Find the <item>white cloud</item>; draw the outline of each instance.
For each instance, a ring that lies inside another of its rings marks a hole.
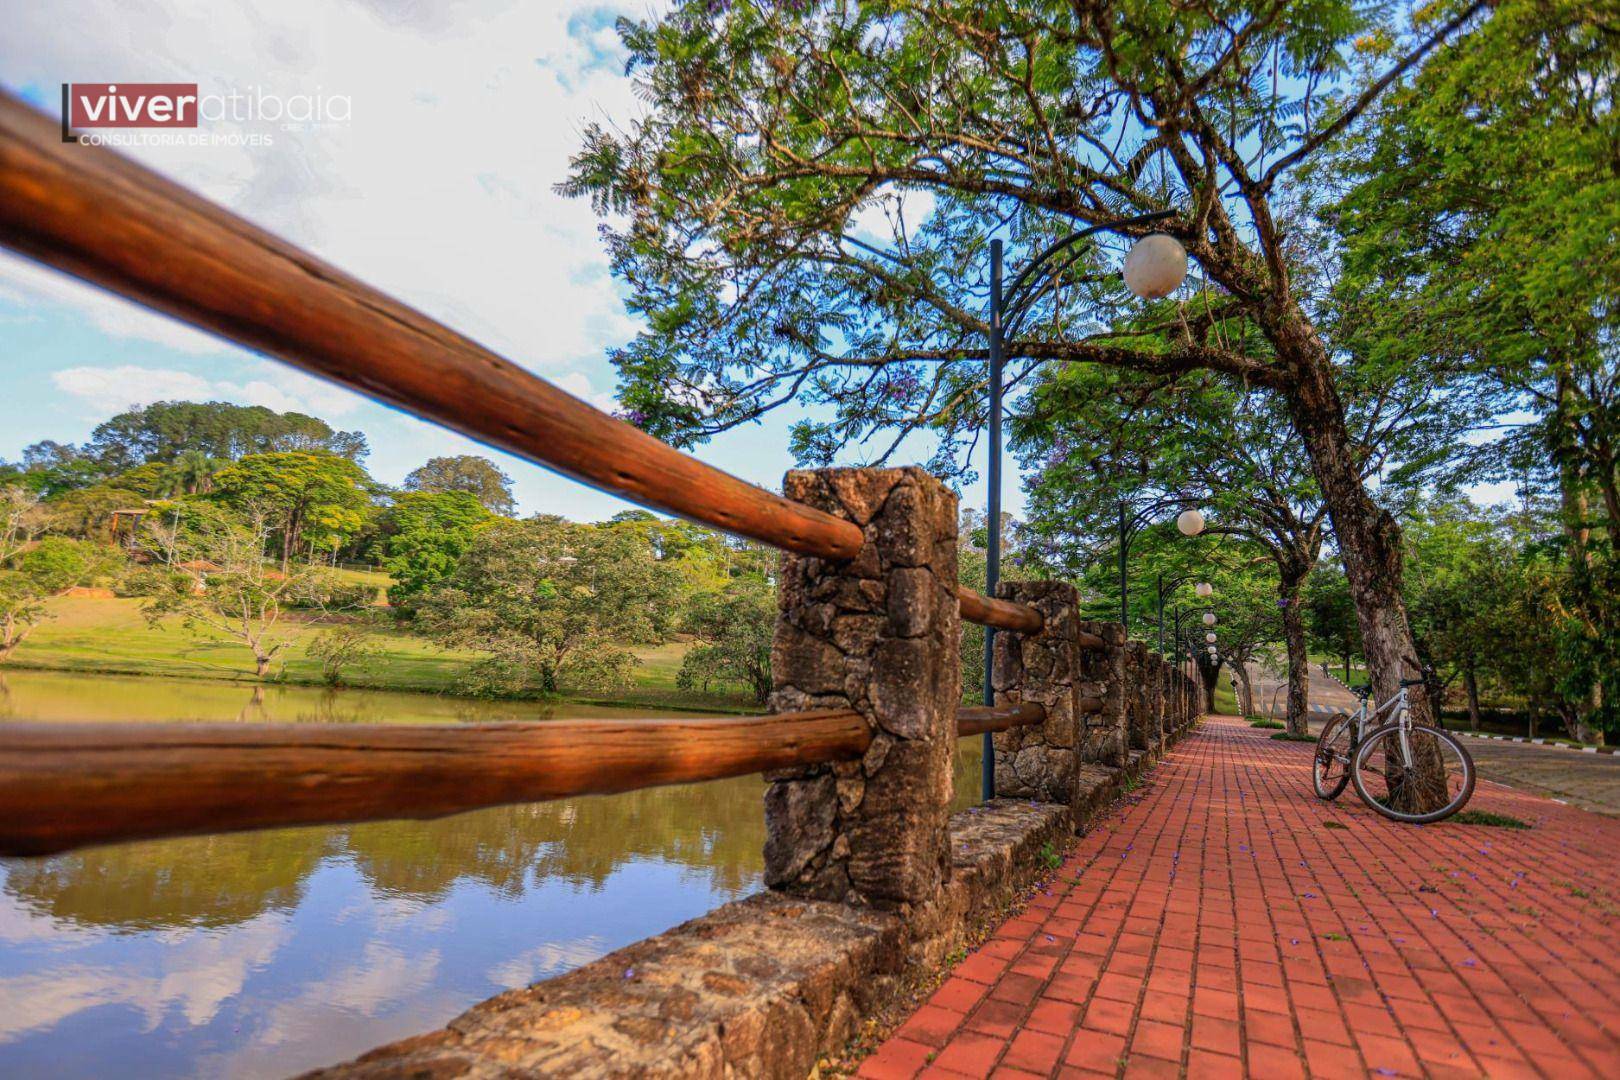
[[[613,286],[590,206],[555,194],[588,119],[628,118],[635,106],[611,23],[616,13],[645,14],[640,1],[526,4],[496,0],[461,3],[450,18],[435,5],[383,0],[356,7],[317,0],[226,4],[65,0],[8,11],[8,31],[0,40],[0,68],[9,84],[53,87],[65,78],[129,72],[131,41],[141,41],[141,77],[197,81],[205,94],[256,87],[282,94],[323,92],[352,99],[352,121],[331,131],[273,131],[273,146],[250,149],[151,147],[130,152],[142,161],[529,366],[552,372],[602,362],[603,350],[634,333]],[[210,339],[77,286],[39,286],[35,270],[31,289],[84,310],[111,334],[146,337],[192,353],[218,348]],[[15,260],[0,264],[0,280],[19,281]]]
[[[61,305],[71,308],[104,333],[114,338],[147,341],[182,354],[197,356],[218,353],[226,347],[222,342],[206,333],[49,268],[0,250],[0,304],[12,308],[7,316],[26,314],[39,305]]]
[[[617,402],[611,393],[599,392],[594,391],[590,380],[583,372],[571,371],[556,377],[552,380],[559,388],[601,410],[612,413],[617,407]]]
[[[51,381],[60,390],[84,402],[98,417],[110,416],[123,410],[165,400],[228,401],[246,405],[261,405],[279,411],[296,411],[323,417],[341,416],[354,410],[364,399],[349,391],[290,368],[264,363],[266,377],[244,381],[212,380],[185,370],[122,365],[104,367],[80,366],[53,372]]]

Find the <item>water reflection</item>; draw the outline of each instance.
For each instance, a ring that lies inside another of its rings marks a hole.
[[[0,1075],[279,1076],[352,1055],[382,1041],[440,1025],[476,1000],[566,970],[758,888],[763,840],[762,781],[752,778],[482,811],[432,822],[384,822],[148,842],[70,854],[43,861],[0,860]],[[213,721],[242,715],[245,701],[277,720],[387,717],[403,723],[491,718],[478,705],[416,695],[267,688],[256,702],[245,687],[13,671],[0,695],[0,717],[64,719],[154,719],[153,710]],[[958,765],[959,802],[970,801],[978,770],[976,740],[963,740]],[[501,718],[538,718],[540,706],[499,708]],[[633,711],[563,707],[575,715],[645,715]]]

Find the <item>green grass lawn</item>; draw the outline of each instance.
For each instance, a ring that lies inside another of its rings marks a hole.
[[[208,628],[187,629],[178,618],[153,626],[146,622],[138,599],[58,597],[47,602],[51,618],[38,627],[10,661],[14,666],[70,671],[256,682],[250,653],[242,644]],[[422,637],[397,631],[378,632],[379,654],[345,672],[346,685],[377,689],[456,693],[458,678],[481,654],[441,648]],[[753,711],[756,707],[738,687],[716,687],[708,694],[685,692],[675,685],[687,644],[675,642],[633,649],[639,659],[629,688],[609,693],[564,692],[572,700],[679,708]],[[277,657],[270,679],[295,684],[321,684],[320,664],[307,656],[307,645],[323,627],[318,623],[293,615],[283,617],[297,640]]]
[[[1216,710],[1219,714],[1234,716],[1242,715],[1239,709],[1235,694],[1230,685],[1228,680],[1224,678],[1218,679],[1214,697]]]

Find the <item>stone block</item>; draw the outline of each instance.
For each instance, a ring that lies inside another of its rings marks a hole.
[[[898,910],[932,902],[950,873],[947,825],[960,688],[956,497],[923,469],[907,469],[798,471],[787,474],[786,496],[860,525],[866,541],[855,558],[844,564],[790,554],[782,561],[782,604],[773,651],[773,711],[843,707],[865,715],[874,739],[864,761],[846,766],[814,766],[773,772],[766,801],[766,882],[795,896]]]

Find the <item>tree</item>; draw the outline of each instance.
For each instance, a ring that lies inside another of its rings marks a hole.
[[[1216,647],[1221,659],[1231,665],[1239,691],[1239,709],[1245,716],[1258,714],[1248,665],[1264,662],[1267,647],[1286,637],[1287,604],[1298,603],[1298,598],[1279,595],[1275,569],[1268,554],[1245,544],[1250,549],[1227,552],[1226,565],[1210,575],[1215,589],[1210,606],[1219,619],[1212,629],[1217,638]],[[1297,728],[1291,713],[1289,730],[1304,735],[1303,718]]]
[[[25,446],[20,464],[16,468],[12,480],[43,498],[50,498],[101,482],[108,475],[105,467],[73,446],[48,440]]]
[[[1272,397],[1231,387],[1203,372],[1160,381],[1131,371],[1084,366],[1044,371],[1024,417],[1014,429],[1025,467],[1036,469],[1030,490],[1030,527],[1050,544],[1095,546],[1095,538],[1112,535],[1122,485],[1135,503],[1196,503],[1209,513],[1209,536],[1232,536],[1258,548],[1273,564],[1276,602],[1269,607],[1273,623],[1280,610],[1287,655],[1289,729],[1303,735],[1308,717],[1308,666],[1302,592],[1322,548],[1326,512],[1307,463],[1290,434],[1286,417]],[[1187,557],[1188,542],[1172,535],[1157,560],[1172,579],[1210,575]],[[1360,432],[1376,430],[1382,410],[1370,418],[1357,417]]]
[[[533,689],[555,694],[565,685],[606,687],[624,684],[637,659],[624,646],[656,637],[655,612],[664,605],[675,583],[671,570],[660,563],[644,536],[632,529],[574,524],[559,518],[539,517],[522,522],[497,520],[477,531],[450,578],[420,601],[418,618],[445,643],[490,652],[492,660],[480,669],[480,689],[505,692]]]
[[[41,518],[44,531],[52,534],[102,541],[108,540],[114,511],[140,509],[147,504],[141,493],[118,486],[116,480],[65,492],[50,499],[41,506]]]
[[[755,703],[763,706],[772,690],[771,657],[777,606],[773,584],[761,577],[737,580],[726,592],[701,594],[693,599],[683,625],[697,642],[684,658],[677,681],[682,690],[707,689],[712,681],[740,683],[748,687]]]
[[[434,457],[407,475],[403,485],[406,491],[433,493],[464,492],[472,494],[491,513],[506,516],[512,516],[516,505],[511,486],[511,478],[488,459],[480,456],[463,455],[451,457]]]
[[[1351,662],[1353,657],[1360,655],[1359,629],[1356,620],[1353,602],[1343,570],[1336,559],[1319,568],[1312,578],[1306,597],[1306,615],[1309,645],[1330,655],[1342,658],[1344,666],[1344,682],[1348,685],[1352,679]]]
[[[245,521],[220,522],[212,529],[206,528],[175,552],[175,561],[164,566],[164,572],[154,579],[142,611],[151,625],[158,626],[171,617],[178,617],[187,629],[205,627],[235,639],[252,652],[256,677],[265,679],[275,658],[296,641],[298,631],[282,622],[288,607],[295,605],[320,605],[328,588],[322,570],[296,563],[283,572],[268,567],[262,554],[275,528],[263,514],[249,514]]]
[[[375,551],[394,583],[389,588],[390,604],[406,607],[449,577],[478,529],[493,519],[493,515],[473,493],[462,491],[430,492],[416,491],[400,495],[380,516]]]
[[[169,402],[159,402],[118,414],[96,427],[83,454],[111,471],[120,471],[150,462],[172,463],[189,454],[200,454],[206,459],[233,461],[255,454],[290,452],[321,452],[359,461],[369,452],[362,433],[337,431],[318,418],[294,412],[278,413],[263,406],[244,406],[223,402]]]
[[[44,594],[30,575],[12,568],[14,562],[29,546],[38,528],[38,496],[18,486],[0,486],[0,663],[7,661],[32,631],[46,616],[43,601]]]
[[[307,651],[308,656],[321,664],[323,682],[330,686],[342,686],[344,681],[344,670],[378,655],[380,651],[375,642],[374,629],[367,621],[353,620],[337,625],[323,632],[312,641]]]
[[[26,551],[14,557],[11,561],[14,567],[33,582],[42,594],[49,595],[74,586],[91,584],[98,579],[106,579],[116,574],[125,564],[120,552],[105,545],[52,536],[41,539]]]
[[[1002,235],[1028,255],[1079,224],[1134,237],[1158,229],[1180,239],[1206,277],[1190,304],[1167,306],[1147,337],[1114,330],[1123,295],[1096,254],[1082,250],[1011,333],[1012,385],[1043,360],[1089,361],[1160,375],[1205,369],[1275,394],[1304,444],[1344,555],[1375,677],[1389,693],[1415,653],[1399,591],[1399,526],[1363,483],[1329,352],[1290,268],[1291,175],[1377,102],[1383,90],[1484,9],[1484,1],[1403,12],[1341,0],[1284,4],[1063,6],[1018,0],[965,7],[937,0],[901,5],[828,3],[681,5],[657,22],[620,24],[649,111],[624,134],[591,127],[564,189],[625,222],[608,232],[611,255],[649,329],[615,357],[628,417],[659,436],[688,444],[794,399],[831,407],[832,419],[800,422],[793,445],[802,458],[820,461],[886,430],[873,456],[883,461],[910,431],[931,430],[942,443],[941,465],[983,421],[985,239]],[[1256,327],[1268,352],[1228,348],[1220,325],[1239,316]],[[1380,46],[1353,92],[1344,93],[1359,42]],[[1131,216],[1172,208],[1175,217],[1149,225],[1126,224]]]
[[[1620,40],[1599,9],[1576,0],[1510,0],[1493,6],[1489,17],[1402,82],[1326,164],[1322,178],[1335,183],[1333,210],[1345,247],[1345,292],[1361,301],[1353,326],[1394,364],[1438,356],[1492,374],[1534,417],[1520,436],[1498,444],[1515,478],[1549,481],[1560,493],[1570,571],[1559,578],[1568,686],[1593,725],[1620,718],[1620,630],[1600,583],[1614,575],[1615,529],[1620,517],[1620,311],[1620,254],[1612,239],[1620,223],[1620,183],[1613,165],[1620,140]],[[1516,468],[1531,454],[1550,467]]]
[[[371,502],[369,493],[372,483],[362,468],[351,460],[328,453],[296,451],[249,455],[220,471],[215,478],[215,498],[251,516],[261,516],[279,538],[281,566],[286,573],[293,553],[305,542],[313,548],[330,548],[359,531]]]

